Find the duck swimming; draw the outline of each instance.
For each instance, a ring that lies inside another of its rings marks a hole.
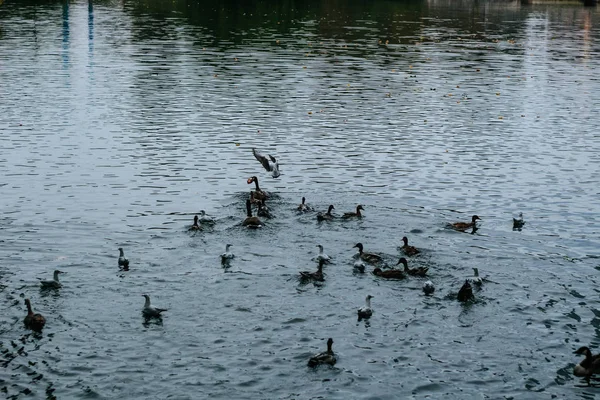
[[[324,249],[322,245],[321,244],[317,244],[319,245],[315,246],[319,248],[319,253],[317,257],[316,256],[317,261],[323,260],[325,262],[323,263],[329,264],[331,261],[331,257],[324,253]]]
[[[458,222],[451,224],[452,228],[458,231],[464,232],[465,231],[470,228],[476,229],[476,220],[481,220],[481,218],[476,215],[473,215],[470,223],[462,222]]]
[[[359,204],[356,209],[356,212],[347,212],[343,214],[342,218],[345,219],[358,218],[362,218],[361,210],[364,210],[363,206]]]
[[[473,277],[469,278],[470,283],[475,284],[473,285],[481,286],[483,282],[479,275],[478,268],[473,268],[474,273]]]
[[[334,219],[334,217],[331,212],[332,212],[333,209],[335,209],[333,205],[330,205],[327,212],[323,214],[324,213],[318,213],[317,216],[317,220],[319,221],[323,221],[325,220],[330,221]]]
[[[129,270],[129,261],[126,257],[125,259],[123,248],[118,248],[118,249],[120,253],[118,260],[118,266],[124,270],[126,271]]]
[[[359,252],[358,254],[354,256],[359,258],[366,262],[371,264],[375,264],[379,263],[383,261],[383,259],[380,255],[373,253],[368,253],[363,251],[363,247],[362,243],[358,243],[352,247],[358,247]]]
[[[457,297],[458,301],[463,302],[474,300],[474,296],[473,294],[472,287],[467,279],[459,291]]]
[[[517,219],[513,218],[513,231],[518,230],[516,231],[521,231],[524,225],[525,225],[525,221],[523,220],[523,216],[522,212],[520,213],[519,214],[519,218]]]
[[[327,351],[317,354],[309,359],[308,364],[309,367],[314,367],[318,366],[322,364],[334,365],[337,361],[334,353],[332,350],[332,346],[333,342],[332,338],[329,338],[327,342]]]
[[[591,350],[587,346],[583,346],[576,350],[573,354],[585,355],[585,359],[578,363],[574,368],[574,375],[588,379],[594,374],[600,373],[600,354],[592,355]]]
[[[229,263],[235,256],[234,254],[229,251],[229,250],[232,245],[230,244],[226,244],[225,253],[221,254],[221,261],[222,265],[225,265]]]
[[[311,208],[305,203],[306,201],[305,197],[302,197],[302,201],[300,205],[297,208],[298,211],[303,212],[307,212],[311,210]]]
[[[265,200],[262,200],[257,204],[258,206],[257,216],[266,218],[270,218],[269,219],[273,217],[269,209],[266,205]]]
[[[255,201],[259,201],[268,199],[269,195],[267,192],[261,190],[259,186],[258,178],[255,176],[253,176],[247,180],[247,183],[250,184],[253,182],[255,183],[255,189],[252,193],[251,191],[251,196]]]
[[[367,297],[366,295],[366,306],[358,309],[357,314],[358,312],[358,320],[371,318],[370,317],[372,316],[372,311],[370,302],[373,297],[372,295],[368,295]]]
[[[252,149],[253,153],[255,157],[263,166],[267,171],[272,173],[272,177],[277,178],[281,175],[279,170],[279,166],[276,158],[268,154],[268,158],[261,154],[253,148]]]
[[[147,318],[151,318],[153,317],[157,318],[161,318],[161,313],[167,311],[167,309],[156,308],[156,307],[151,306],[150,298],[149,295],[145,294],[142,296],[145,298],[145,302],[144,306],[142,310],[142,314]]]
[[[53,274],[53,279],[51,280],[42,280],[40,283],[42,288],[55,289],[59,288],[62,286],[58,278],[59,274],[65,273],[59,270],[55,270]]]
[[[353,267],[353,271],[359,273],[364,273],[366,268],[366,264],[360,259],[358,259],[354,262]]]
[[[199,218],[199,222],[203,224],[214,224],[215,222],[215,221],[214,217],[207,215],[205,211],[204,210],[200,210],[199,212],[200,216]]]
[[[404,272],[409,275],[416,276],[425,277],[428,271],[428,267],[418,267],[411,269],[408,267],[407,260],[404,258],[400,258],[397,264],[397,265],[402,264],[404,265]]]
[[[410,257],[419,254],[420,252],[416,247],[408,245],[408,239],[405,235],[402,239],[402,240],[404,244],[401,248],[401,249],[404,253],[406,255]]]
[[[201,228],[198,223],[199,218],[196,214],[196,216],[194,216],[194,223],[190,226],[188,230],[191,231],[196,231],[201,230]]]
[[[258,228],[262,226],[262,224],[261,220],[257,217],[252,215],[251,203],[249,199],[246,202],[247,217],[245,219],[242,223],[243,226],[246,226],[250,228]]]
[[[432,281],[428,280],[423,285],[423,291],[426,295],[430,295],[434,293],[435,289],[435,287]]]
[[[323,259],[319,260],[319,265],[317,271],[313,272],[305,271],[300,272],[300,278],[301,282],[306,283],[311,282],[309,281],[322,282],[324,281],[323,269],[324,261]]]
[[[30,301],[30,299],[26,298],[25,303],[27,307],[27,315],[24,319],[24,323],[26,327],[34,331],[41,332],[41,331],[45,325],[46,320],[41,314],[37,313],[33,313]]]
[[[394,269],[382,270],[380,269],[382,268],[376,268],[373,270],[373,274],[379,277],[387,279],[398,279],[398,280],[407,278],[406,277],[406,275],[403,271]]]

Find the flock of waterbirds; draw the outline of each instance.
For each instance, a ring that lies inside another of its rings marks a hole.
[[[389,268],[381,255],[364,251],[363,243],[356,243],[353,247],[358,249],[353,266],[355,273],[365,273],[368,266],[373,267],[372,273],[381,279],[404,280],[410,276],[423,278],[427,277],[429,268],[421,266],[411,269],[405,257],[401,257],[396,265],[402,264],[403,269]],[[272,196],[260,188],[258,178],[252,175],[247,181],[248,185],[254,183],[255,187],[246,201],[246,218],[242,220],[241,225],[251,229],[261,228],[264,224],[260,218],[272,218],[272,213],[265,202]],[[584,346],[576,350],[575,354],[586,356],[583,360],[574,367],[574,375],[584,377],[588,382],[593,374],[600,373],[600,354],[593,355],[590,349]],[[300,284],[312,283],[318,285],[326,280],[322,269],[333,260],[324,252],[324,247],[318,243],[319,252],[315,259],[318,263],[317,271],[301,271],[298,276]],[[473,287],[479,288],[484,284],[477,268],[473,268],[474,274],[463,283],[456,296],[457,300],[464,303],[472,302],[475,298]],[[317,212],[316,219],[320,222],[327,221],[357,219],[363,218],[364,207],[359,204],[354,212],[347,212],[338,217],[333,214],[334,205],[329,205],[326,212]],[[27,315],[24,319],[25,326],[36,332],[41,332],[45,325],[46,321],[43,315],[33,312],[30,299],[26,298]],[[310,358],[307,366],[314,367],[324,364],[334,365],[337,360],[332,348],[333,338],[327,340],[327,350]],[[271,155],[265,156],[253,148],[252,154],[275,179],[281,176],[277,159]],[[152,306],[149,294],[142,294],[145,300],[141,313],[146,320],[155,318],[160,319],[165,309]],[[199,215],[194,216],[194,223],[189,227],[189,231],[203,231],[206,226],[215,224],[216,220],[201,210]],[[448,225],[449,228],[462,232],[474,233],[478,230],[477,221],[482,220],[478,215],[473,215],[470,222],[456,222]],[[40,285],[42,290],[56,290],[62,287],[59,277],[63,272],[55,269],[52,280],[41,280]],[[365,320],[372,317],[371,301],[374,297],[370,294],[365,297],[365,306],[357,309],[358,321]],[[419,255],[421,251],[408,243],[408,239],[405,235],[402,239],[403,244],[400,248],[406,257],[414,257]],[[235,256],[231,251],[232,244],[226,244],[225,251],[220,257],[222,266],[227,269]],[[123,248],[119,248],[118,267],[123,271],[129,271],[129,261],[125,256]],[[315,211],[306,202],[306,198],[302,197],[301,203],[297,208],[298,213],[306,213]],[[434,294],[435,286],[430,279],[423,283],[422,289],[425,295]],[[513,230],[521,231],[525,224],[521,213],[518,218],[513,218]],[[252,205],[257,210],[254,216]]]

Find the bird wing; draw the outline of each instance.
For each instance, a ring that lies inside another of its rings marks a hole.
[[[269,160],[265,156],[261,154],[253,148],[252,150],[255,157],[263,166],[267,171],[271,172],[272,170],[271,165],[270,167]]]

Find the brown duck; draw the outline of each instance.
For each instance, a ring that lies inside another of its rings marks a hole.
[[[359,252],[357,257],[368,263],[372,264],[376,264],[380,263],[384,260],[383,259],[380,255],[373,253],[364,252],[362,243],[357,243],[354,247],[358,248]]]
[[[405,235],[402,239],[402,240],[404,244],[401,248],[405,255],[410,256],[408,257],[413,256],[419,254],[420,252],[417,248],[408,244],[408,239]]]
[[[468,229],[472,228],[476,229],[476,222],[477,220],[481,220],[481,218],[476,215],[473,215],[470,223],[464,222],[458,222],[451,224],[452,228],[458,231],[464,232]]]
[[[380,268],[376,268],[373,270],[373,274],[379,277],[387,279],[405,279],[406,275],[403,271],[394,269],[384,270]]]
[[[199,218],[196,214],[196,216],[194,216],[194,223],[190,226],[189,230],[192,231],[202,230],[201,229],[198,222]]]
[[[324,281],[323,268],[324,263],[325,263],[323,259],[319,259],[319,265],[317,271],[313,272],[305,271],[300,272],[300,280],[305,283],[311,281],[315,281],[320,282]]]
[[[269,196],[267,192],[261,190],[259,186],[258,178],[255,176],[253,176],[247,180],[247,183],[250,184],[253,182],[255,183],[255,189],[252,193],[251,198],[257,201],[266,200]]]
[[[574,354],[585,355],[585,359],[578,363],[574,368],[574,375],[582,377],[586,377],[588,379],[594,374],[600,373],[600,354],[592,355],[591,350],[587,346],[583,346],[576,350]]]
[[[320,221],[326,221],[324,220],[330,221],[334,219],[334,217],[331,212],[332,212],[333,209],[335,209],[333,205],[329,205],[328,210],[325,214],[321,213],[317,214],[317,220]]]
[[[24,319],[24,323],[26,327],[34,331],[40,332],[45,325],[45,318],[41,314],[37,313],[33,313],[30,301],[30,299],[26,298],[25,301],[27,308],[28,315]]]
[[[397,265],[402,264],[404,265],[404,272],[409,275],[416,276],[424,277],[426,276],[428,271],[428,267],[418,267],[410,269],[408,266],[407,261],[405,258],[400,258],[397,264]]]
[[[342,218],[345,219],[358,218],[362,218],[361,210],[365,210],[364,209],[362,205],[358,205],[356,209],[356,212],[347,212],[343,214]]]
[[[249,199],[246,202],[247,217],[246,218],[242,223],[243,226],[246,226],[250,228],[258,228],[262,226],[262,224],[261,220],[257,217],[252,215],[251,203]]]

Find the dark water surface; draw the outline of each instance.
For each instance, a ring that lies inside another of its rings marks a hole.
[[[599,239],[600,91],[600,14],[579,4],[522,5],[514,2],[250,2],[121,1],[60,3],[7,0],[0,8],[0,389],[8,398],[247,399],[382,399],[415,398],[507,399],[594,398],[599,392],[573,377],[574,350],[582,344],[600,347],[600,306],[598,300]],[[428,266],[437,293],[425,298],[420,289],[424,279],[395,282],[352,273],[353,244],[360,242],[395,265],[404,234],[424,253],[409,263]],[[258,231],[241,228],[251,175],[257,175],[263,188],[277,195],[269,204],[276,217]],[[314,212],[299,216],[294,210],[303,195],[319,212],[334,203],[338,215],[363,203],[365,219],[318,224]],[[318,242],[333,259],[322,286],[299,286],[296,277],[299,270],[314,270]],[[474,266],[488,279],[470,307],[459,304],[453,297]],[[24,296],[48,319],[42,336],[33,335],[23,327]],[[307,369],[308,356],[323,349],[330,336],[339,359],[335,368]],[[283,176],[273,180],[252,156],[252,146],[280,157]],[[162,323],[145,324],[141,314],[144,292],[167,311]],[[191,235],[186,229],[201,208],[218,218],[215,228]],[[473,213],[482,217],[481,228],[473,235],[446,230],[445,223],[469,219]],[[37,278],[48,279],[56,267],[66,272],[60,292],[41,292]],[[373,294],[373,318],[357,323],[356,310]],[[218,257],[229,242],[236,257],[225,274]],[[117,271],[118,246],[131,259],[131,272]],[[527,224],[522,231],[512,231],[512,218],[522,211]]]

